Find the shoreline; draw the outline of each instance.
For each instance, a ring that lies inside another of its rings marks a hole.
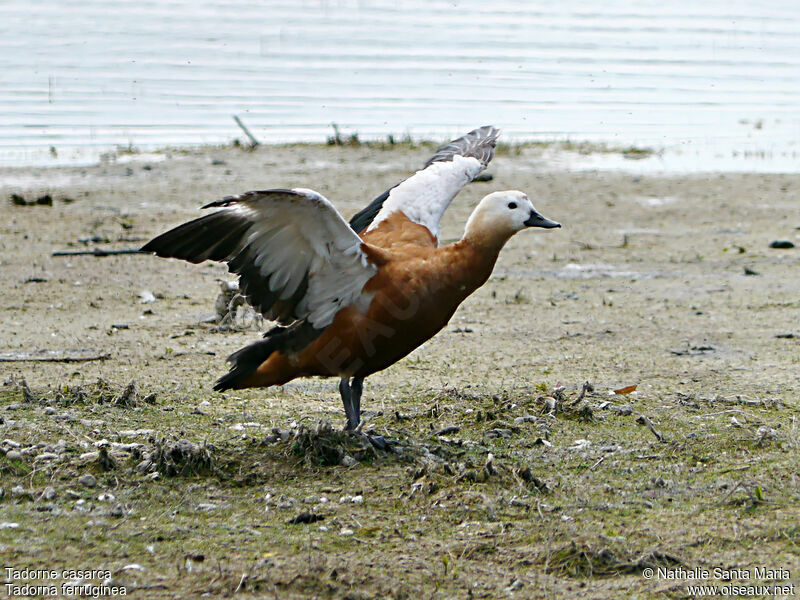
[[[544,170],[606,171],[654,175],[676,175],[727,173],[757,173],[788,175],[800,172],[800,151],[775,154],[764,151],[733,151],[725,157],[714,150],[698,147],[693,152],[691,144],[684,149],[677,147],[655,147],[626,144],[618,145],[604,141],[553,138],[502,142],[498,146],[498,156],[525,153],[540,156]],[[406,135],[361,139],[358,134],[340,135],[337,129],[335,136],[328,136],[327,141],[260,143],[254,146],[235,137],[230,143],[151,146],[118,146],[111,148],[38,149],[34,152],[38,157],[19,162],[0,160],[0,175],[32,169],[64,169],[93,167],[111,163],[121,164],[144,161],[160,161],[170,157],[235,149],[246,151],[254,147],[280,149],[305,148],[312,150],[333,147],[363,147],[388,151],[395,150],[434,149],[449,140],[414,139]],[[70,158],[62,158],[71,153]]]

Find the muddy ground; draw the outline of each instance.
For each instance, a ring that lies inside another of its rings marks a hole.
[[[538,147],[500,151],[490,169],[495,180],[468,186],[445,215],[442,239],[457,240],[472,206],[489,191],[518,188],[527,192],[542,213],[563,223],[561,231],[518,234],[505,249],[489,282],[464,303],[446,329],[402,362],[367,379],[363,406],[369,429],[401,442],[398,453],[373,452],[363,439],[332,432],[319,422],[343,425],[343,412],[334,380],[304,380],[276,389],[214,394],[210,385],[226,371],[225,356],[258,336],[256,325],[242,331],[221,331],[208,322],[225,268],[215,264],[194,265],[142,255],[53,257],[53,251],[134,248],[156,234],[197,215],[200,204],[253,188],[308,186],[328,196],[346,217],[425,162],[431,148],[296,146],[210,149],[119,156],[97,167],[0,170],[4,218],[0,224],[0,358],[46,350],[106,359],[75,362],[1,362],[0,414],[0,563],[19,569],[108,569],[129,596],[163,598],[689,598],[686,579],[645,578],[647,568],[785,569],[760,579],[798,584],[800,577],[798,374],[800,370],[800,248],[772,249],[772,240],[799,241],[800,175],[719,174],[671,177],[549,170]],[[29,201],[49,193],[54,205],[20,206],[5,200],[13,193]],[[586,380],[595,389],[577,398]],[[637,385],[632,395],[611,391]]]

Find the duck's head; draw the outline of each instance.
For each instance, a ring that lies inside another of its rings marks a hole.
[[[549,229],[562,227],[559,223],[546,218],[537,211],[524,192],[513,190],[494,192],[484,197],[472,213],[467,223],[464,237],[468,239],[481,240],[492,243],[503,243],[516,233],[524,229],[535,227]]]

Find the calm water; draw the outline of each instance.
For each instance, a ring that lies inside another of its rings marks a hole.
[[[292,1],[124,0],[0,1],[0,165],[90,162],[111,147],[133,145],[140,148],[228,142],[241,134],[231,117],[237,113],[262,142],[323,141],[336,121],[344,133],[357,132],[364,139],[409,133],[415,137],[444,138],[488,122],[502,127],[506,140],[565,139],[666,148],[657,162],[664,168],[800,171],[800,5],[797,1],[675,0],[564,0],[560,2],[410,1],[312,2]]]

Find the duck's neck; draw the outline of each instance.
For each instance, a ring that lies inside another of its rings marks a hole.
[[[458,266],[460,284],[468,295],[485,283],[491,274],[500,252],[506,240],[502,240],[485,236],[473,236],[465,235],[461,240],[448,247],[454,255],[450,257],[453,264]]]

